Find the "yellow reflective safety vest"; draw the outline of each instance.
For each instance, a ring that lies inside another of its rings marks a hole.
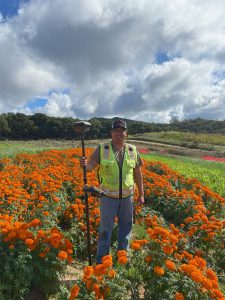
[[[134,176],[133,171],[136,165],[137,159],[137,151],[135,146],[129,144],[125,144],[125,148],[122,166],[119,166],[119,163],[116,158],[110,141],[109,143],[101,144],[100,147],[100,163],[99,172],[100,188],[105,192],[107,196],[115,198],[123,198],[132,195],[134,192]]]

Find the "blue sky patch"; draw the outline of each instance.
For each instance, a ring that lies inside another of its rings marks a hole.
[[[225,79],[225,70],[220,70],[218,71],[217,71],[213,73],[214,79],[214,83],[215,85],[222,80]]]
[[[21,3],[27,2],[30,0],[0,0],[0,12],[4,18],[13,17],[11,16],[17,15],[19,7]]]
[[[29,101],[26,105],[25,107],[31,109],[31,110],[45,106],[48,101],[47,99],[41,98],[37,98],[37,99]]]
[[[64,88],[62,92],[64,94],[65,94],[69,95],[70,93],[70,89],[68,88]]]
[[[168,56],[166,52],[160,51],[156,53],[155,60],[156,64],[163,64],[163,63],[171,60],[169,56]]]

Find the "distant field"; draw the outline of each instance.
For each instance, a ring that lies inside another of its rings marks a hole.
[[[62,149],[66,148],[73,147],[73,143],[69,141],[68,142],[64,142],[51,140],[44,140],[40,141],[1,141],[0,144],[0,158],[7,157],[12,157],[19,153],[23,152],[28,153],[35,153],[46,150],[53,149]]]
[[[145,159],[153,161],[159,161],[164,163],[177,172],[190,178],[195,178],[212,189],[212,190],[225,197],[225,163],[211,162],[198,159],[194,159],[190,158],[177,156],[177,157],[168,156],[164,155],[150,154],[140,154]]]
[[[0,141],[0,158],[7,157],[12,157],[19,153],[23,152],[28,153],[35,153],[46,150],[55,149],[63,149],[81,147],[81,142],[77,141],[73,141],[51,140],[39,140],[37,141]],[[87,146],[93,145],[95,143],[92,141],[84,141]]]
[[[212,150],[225,151],[225,135],[219,134],[206,134],[177,132],[172,131],[170,132],[154,132],[141,134],[137,134],[130,137],[128,138],[136,138],[142,140],[151,141],[169,144],[187,147],[192,148],[208,150]]]

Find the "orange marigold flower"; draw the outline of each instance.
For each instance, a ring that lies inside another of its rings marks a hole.
[[[197,270],[197,269],[194,265],[182,264],[180,268],[181,268],[182,271],[189,275],[193,272]]]
[[[165,245],[165,247],[164,245],[162,249],[165,254],[172,254],[173,252],[173,248],[169,245]]]
[[[186,256],[188,260],[189,260],[193,259],[193,255],[187,252],[188,251],[183,251],[184,256]]]
[[[34,240],[32,239],[27,238],[25,241],[25,243],[27,246],[31,246],[34,242]]]
[[[219,286],[218,281],[216,280],[211,280],[212,286],[213,288],[217,289]]]
[[[217,289],[212,289],[212,294],[218,298],[222,298],[223,297],[223,293]]]
[[[207,262],[206,264],[206,260],[200,257],[197,256],[193,259],[195,259],[199,268],[203,270],[204,269],[205,269]]]
[[[43,258],[47,255],[46,254],[45,252],[41,252],[40,254],[39,252],[39,257]]]
[[[198,283],[202,282],[202,281],[204,278],[201,272],[197,270],[193,272],[190,274],[190,276],[192,280]]]
[[[175,271],[176,270],[176,266],[174,262],[170,260],[166,260],[165,264],[166,268],[172,271]]]
[[[128,255],[127,254],[126,250],[119,250],[117,253],[117,257],[124,256]]]
[[[94,270],[92,266],[86,266],[83,271],[84,274],[86,278],[90,278],[94,272]]]
[[[41,213],[44,214],[42,215],[48,216],[51,214],[47,211],[45,211]]]
[[[54,248],[58,248],[59,246],[60,240],[58,239],[52,239],[51,238],[50,243]]]
[[[26,239],[27,235],[26,231],[20,231],[18,235],[19,239],[24,240]]]
[[[99,295],[100,290],[100,286],[99,285],[95,283],[94,285],[93,283],[92,290],[95,292],[96,296]]]
[[[106,269],[104,265],[103,264],[99,264],[95,266],[94,270],[94,274],[97,276],[98,276],[102,275],[106,273]]]
[[[150,235],[154,234],[154,230],[152,228],[148,228],[147,231],[148,234]]]
[[[207,269],[206,272],[207,277],[212,280],[218,281],[218,279],[216,273],[211,269]]]
[[[114,278],[116,275],[116,271],[112,269],[113,270],[109,270],[107,274],[108,277],[110,278]]]
[[[118,259],[118,263],[122,265],[125,265],[128,261],[128,260],[127,256],[120,256]]]
[[[68,255],[67,252],[63,251],[61,251],[58,253],[58,257],[60,260],[64,260],[67,259]]]
[[[105,268],[109,268],[112,267],[113,263],[112,260],[107,259],[109,260],[104,260],[103,264]]]
[[[175,296],[175,300],[184,300],[185,299],[183,294],[179,292],[177,292]]]
[[[12,239],[16,237],[16,232],[15,231],[11,231],[8,235],[7,237],[10,239]]]
[[[99,283],[103,281],[104,277],[103,275],[98,275],[100,276],[96,276],[96,278]],[[104,275],[105,275],[105,274],[104,273]]]
[[[175,235],[171,234],[169,238],[171,242],[171,243],[176,244],[178,241],[178,239]]]
[[[174,256],[177,260],[182,260],[184,256],[185,255],[181,254],[175,253]]]
[[[102,264],[103,262],[104,267],[108,268],[112,267],[113,264],[111,255],[107,255],[102,258]]]
[[[106,261],[107,260],[112,260],[112,256],[110,255],[104,255],[106,256],[102,257],[102,262]]]
[[[67,259],[69,263],[72,263],[73,261],[73,257],[69,255],[68,254],[68,258]]]
[[[155,266],[157,267],[154,267],[154,272],[159,276],[165,275],[164,274],[165,272],[163,268],[159,266]]]
[[[145,261],[148,262],[148,263],[152,261],[152,257],[149,255],[148,254],[145,258]]]
[[[139,250],[141,247],[142,246],[138,243],[134,242],[131,243],[131,248],[134,250]]]
[[[84,275],[82,278],[83,283],[84,282],[87,282],[88,280],[88,278]]]
[[[211,280],[210,280],[206,278],[205,277],[202,281],[202,283],[203,287],[207,290],[211,290],[212,288],[212,284]]]
[[[71,291],[71,296],[73,296],[75,298],[78,296],[80,288],[79,287],[76,283],[72,288]]]
[[[88,279],[86,282],[86,286],[88,290],[91,290],[92,289],[93,281],[92,279]],[[84,281],[84,280],[83,279],[83,281]]]

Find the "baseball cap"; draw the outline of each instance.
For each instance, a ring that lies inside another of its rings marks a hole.
[[[112,129],[122,128],[123,129],[127,129],[127,125],[126,122],[120,119],[115,121],[114,121],[112,125]]]

